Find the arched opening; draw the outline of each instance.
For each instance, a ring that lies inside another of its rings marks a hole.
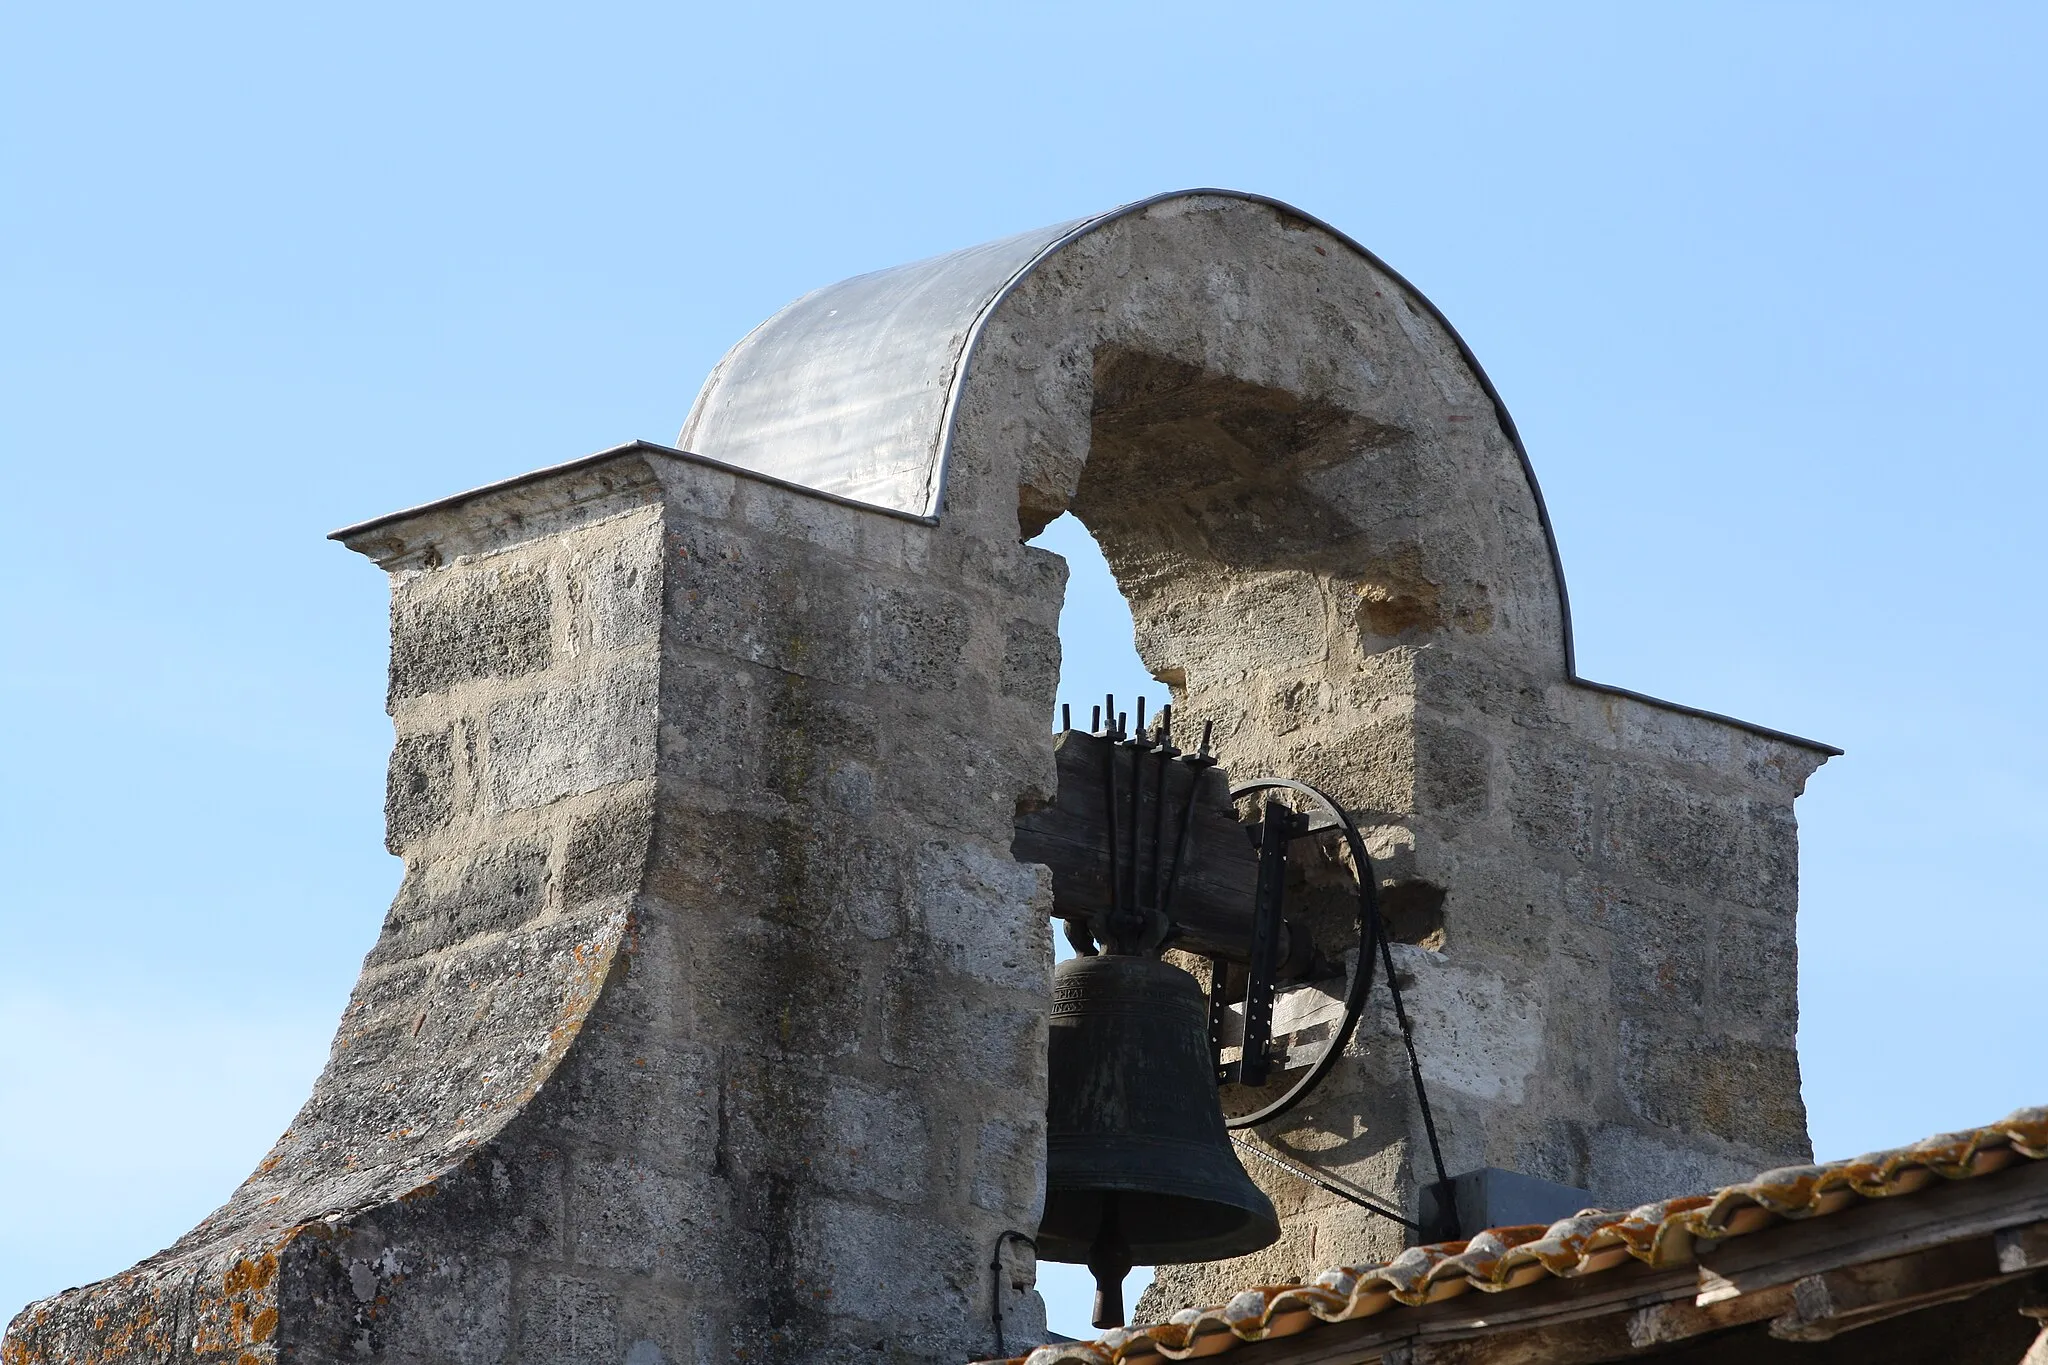
[[[1068,579],[1060,619],[1061,666],[1057,696],[1087,715],[1087,709],[1113,693],[1126,705],[1142,695],[1155,702],[1165,694],[1165,685],[1149,676],[1135,648],[1131,611],[1092,533],[1070,512],[1054,518],[1028,543],[1061,555],[1068,565]],[[1045,1303],[1049,1329],[1078,1339],[1095,1335],[1089,1319],[1094,1283],[1088,1270],[1081,1265],[1040,1261],[1036,1285]],[[1134,1268],[1126,1287],[1133,1301],[1149,1287],[1154,1272],[1147,1266]],[[1063,961],[1074,954],[1063,936],[1054,935],[1055,959]],[[1050,720],[1055,727],[1060,723],[1056,708]]]

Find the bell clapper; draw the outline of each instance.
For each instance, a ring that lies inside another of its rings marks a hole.
[[[1088,1253],[1087,1267],[1095,1279],[1096,1287],[1091,1322],[1097,1328],[1124,1326],[1126,1316],[1122,1300],[1122,1283],[1133,1266],[1131,1245],[1121,1226],[1120,1199],[1114,1192],[1102,1196],[1100,1221]]]

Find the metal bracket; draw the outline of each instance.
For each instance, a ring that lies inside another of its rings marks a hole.
[[[1241,1052],[1231,1079],[1250,1088],[1265,1085],[1270,1071],[1269,1050],[1275,989],[1275,968],[1282,925],[1289,844],[1302,833],[1306,821],[1277,800],[1267,800],[1258,832],[1260,864],[1252,927]]]

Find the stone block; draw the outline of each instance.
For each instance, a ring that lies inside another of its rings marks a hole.
[[[1386,719],[1352,729],[1317,735],[1285,745],[1277,761],[1256,765],[1312,784],[1353,810],[1372,816],[1405,816],[1418,812],[1416,734],[1407,719]],[[1241,768],[1244,763],[1225,751]]]
[[[819,948],[852,936],[874,942],[895,937],[902,929],[907,892],[905,866],[911,857],[890,841],[799,810],[762,814],[741,810],[700,810],[675,804],[664,813],[664,832],[652,885],[668,900],[687,905],[708,895],[744,895],[762,919],[817,935]]]
[[[849,760],[828,766],[824,780],[825,803],[837,814],[863,821],[876,813],[877,776],[874,768],[866,763]]]
[[[1741,903],[1790,915],[1796,908],[1798,880],[1798,832],[1791,805],[1749,800],[1743,804],[1738,861],[1726,883],[1724,895]]]
[[[1797,1053],[1791,1046],[1773,1046],[1685,1034],[1681,1029],[1654,1021],[1628,1020],[1622,1028],[1621,1092],[1631,1111],[1646,1122],[1682,1135],[1707,1134],[1763,1153],[1793,1153],[1805,1147],[1806,1117],[1801,1095]]]
[[[573,637],[581,648],[608,651],[652,646],[658,635],[662,617],[663,533],[658,509],[646,508],[611,519],[577,535],[567,556],[566,577],[573,616]]]
[[[1060,672],[1061,646],[1056,629],[1029,618],[1014,618],[1006,626],[1000,690],[1004,696],[1022,698],[1033,701],[1050,700],[1057,687]]]
[[[1415,726],[1416,812],[1430,819],[1463,825],[1484,817],[1491,803],[1491,747],[1482,736],[1460,728],[1428,722]]]
[[[650,857],[653,834],[652,801],[638,796],[617,801],[575,819],[570,829],[560,876],[561,903],[569,909],[593,900],[626,895],[640,888]]]
[[[488,1151],[474,1153],[452,1173],[435,1182],[431,1191],[417,1193],[407,1207],[410,1215],[440,1226],[464,1229],[477,1248],[521,1262],[535,1260],[560,1261],[565,1248],[564,1227],[565,1158],[559,1144],[528,1140],[496,1142]]]
[[[656,711],[655,670],[650,663],[640,662],[510,698],[493,707],[488,717],[486,739],[486,780],[491,808],[497,812],[534,807],[654,774]]]
[[[499,1365],[511,1347],[513,1266],[503,1257],[440,1257],[401,1243],[361,1245],[366,1239],[356,1236],[337,1258],[331,1296],[351,1311],[336,1315],[354,1327],[350,1353],[400,1365]]]
[[[1625,1209],[1686,1194],[1701,1194],[1756,1174],[1756,1160],[1678,1136],[1653,1133],[1617,1122],[1596,1126],[1587,1140],[1587,1183],[1597,1208]]]
[[[1237,671],[1270,671],[1319,665],[1329,657],[1328,604],[1322,583],[1316,574],[1285,570],[1230,574],[1222,608],[1188,619],[1189,637],[1177,638],[1161,652],[1181,662],[1199,661],[1203,677],[1219,679]],[[1153,633],[1148,627],[1140,626],[1140,637]]]
[[[606,1047],[593,1056],[572,1058],[549,1080],[550,1107],[561,1132],[596,1150],[637,1159],[668,1174],[709,1178],[720,1162],[722,1070],[716,1050],[648,1030],[641,1036],[608,1035]],[[622,1114],[645,1116],[646,1121],[623,1127],[617,1119]]]
[[[813,806],[829,802],[830,794],[821,788],[827,774],[843,760],[876,759],[880,741],[878,721],[870,708],[835,697],[824,684],[803,674],[778,674],[760,694],[766,728],[760,739],[763,766],[754,776],[777,796],[796,805]]]
[[[1334,690],[1327,680],[1312,676],[1295,676],[1272,681],[1258,704],[1261,729],[1275,736],[1286,735],[1318,722],[1334,709]]]
[[[871,595],[864,614],[878,676],[919,693],[951,691],[959,686],[971,629],[971,616],[966,602],[930,587],[884,589]]]
[[[1513,1104],[1522,1103],[1527,1085],[1544,1066],[1544,1011],[1540,997],[1485,969],[1456,965],[1443,955],[1401,944],[1393,949],[1398,970],[1412,978],[1412,986],[1404,985],[1404,1002],[1413,1023],[1426,1081],[1479,1098]],[[1397,1038],[1397,1025],[1385,995],[1380,995],[1378,1033]]]
[[[864,629],[863,585],[827,562],[805,554],[800,546],[713,524],[691,523],[678,527],[670,538],[665,610],[671,642],[775,670],[844,681],[857,681],[867,676],[870,652]]]
[[[913,1217],[898,1209],[881,1210],[843,1200],[822,1199],[810,1204],[801,1217],[797,1243],[809,1263],[807,1275],[834,1316],[886,1325],[902,1347],[921,1337],[915,1357],[942,1359],[942,1342],[962,1352],[982,1347],[986,1331],[986,1290],[977,1283],[986,1272],[988,1248],[975,1245],[958,1222]]]
[[[1506,803],[1517,833],[1538,857],[1547,855],[1582,861],[1593,852],[1596,769],[1582,750],[1557,742],[1555,735],[1542,735],[1537,743],[1527,738],[1507,750],[1509,785]]]
[[[617,1295],[598,1279],[560,1272],[528,1276],[515,1303],[523,1360],[547,1361],[551,1365],[616,1365],[623,1355]]]
[[[989,984],[1036,992],[1049,991],[1052,961],[1050,911],[1049,873],[1037,866],[1017,864],[1005,854],[971,843],[927,842],[920,848],[914,873],[917,923],[944,965],[964,975]]]
[[[655,470],[672,514],[680,521],[721,521],[730,517],[740,491],[753,486],[750,481],[728,469],[694,460],[670,457],[658,459]]]
[[[1705,998],[1707,947],[1712,929],[1711,912],[1702,906],[1637,888],[1618,889],[1604,906],[1604,922],[1611,930],[1615,947],[1611,968],[1615,1002],[1631,1013],[1670,1011],[1697,1017]]]
[[[552,595],[544,572],[534,567],[488,560],[476,566],[452,568],[394,589],[389,695],[392,701],[438,692],[472,679],[517,677],[546,668],[553,657]]]
[[[1741,846],[1741,807],[1725,799],[1710,796],[1665,779],[1638,772],[1616,772],[1609,792],[1600,851],[1605,860],[1671,887],[1717,896],[1735,878]]]
[[[928,1072],[938,1068],[965,1084],[988,1086],[995,1090],[1042,1094],[1045,1074],[1046,1024],[1041,1013],[936,988],[930,967],[916,955],[904,954],[890,972],[882,1006],[881,1054],[888,1064]]]
[[[742,797],[755,787],[766,768],[774,731],[768,719],[778,704],[777,692],[788,675],[695,650],[669,650],[663,662],[660,684],[659,764],[665,778],[690,784],[698,800],[717,805]]]
[[[895,1202],[923,1202],[931,1191],[946,1187],[946,1174],[935,1153],[921,1084],[885,1088],[848,1075],[825,1076],[819,1087],[814,1145],[810,1157],[810,1175],[824,1187],[840,1194],[863,1195]]]
[[[695,940],[692,996],[700,1024],[747,1055],[801,1058],[814,1068],[836,1065],[830,1060],[860,1052],[873,977],[868,960],[841,940],[751,915],[721,922],[718,933],[701,933]],[[748,907],[748,897],[708,900],[718,909]],[[701,893],[695,903],[708,903]]]
[[[477,850],[418,860],[410,865],[379,937],[366,960],[372,965],[437,951],[485,934],[501,933],[525,924],[541,914],[546,899],[548,849],[535,839],[519,839]]]
[[[850,559],[863,559],[865,519],[852,509],[776,486],[750,482],[739,489],[733,503],[732,518],[754,532],[754,541],[777,540],[792,542],[809,552],[819,550]]]
[[[1722,911],[1715,919],[1712,963],[1707,994],[1709,1016],[1715,1032],[1735,1039],[1792,1047],[1798,1025],[1798,969],[1796,933],[1792,922]]]
[[[794,1203],[829,1195],[931,1208],[947,1203],[955,1160],[935,1139],[929,1107],[933,1098],[923,1076],[897,1076],[892,1083],[871,1081],[842,1071],[825,1072],[770,1056],[736,1059],[726,1067],[720,1171],[739,1189],[781,1191],[772,1197]]]
[[[454,812],[454,732],[450,728],[426,733],[402,735],[396,740],[388,767],[385,808],[386,848],[397,856],[445,823]]]
[[[671,1279],[700,1279],[714,1273],[732,1220],[725,1206],[723,1181],[669,1171],[639,1157],[589,1154],[573,1160],[567,1194],[567,1236],[571,1258],[580,1266],[652,1274]]]
[[[1004,1215],[1021,1209],[1036,1214],[1041,1213],[1046,1172],[1046,1151],[1043,1125],[992,1119],[981,1124],[977,1138],[970,1199],[977,1207]]]

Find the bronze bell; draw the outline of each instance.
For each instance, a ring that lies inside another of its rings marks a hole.
[[[1132,1265],[1201,1262],[1249,1254],[1276,1242],[1280,1228],[1273,1204],[1248,1176],[1232,1151],[1220,1106],[1204,994],[1190,974],[1147,955],[1105,954],[1068,959],[1055,969],[1049,1045],[1048,1163],[1045,1211],[1036,1240],[1041,1259],[1089,1265],[1098,1285],[1092,1322],[1099,1327],[1123,1325],[1122,1280]]]

